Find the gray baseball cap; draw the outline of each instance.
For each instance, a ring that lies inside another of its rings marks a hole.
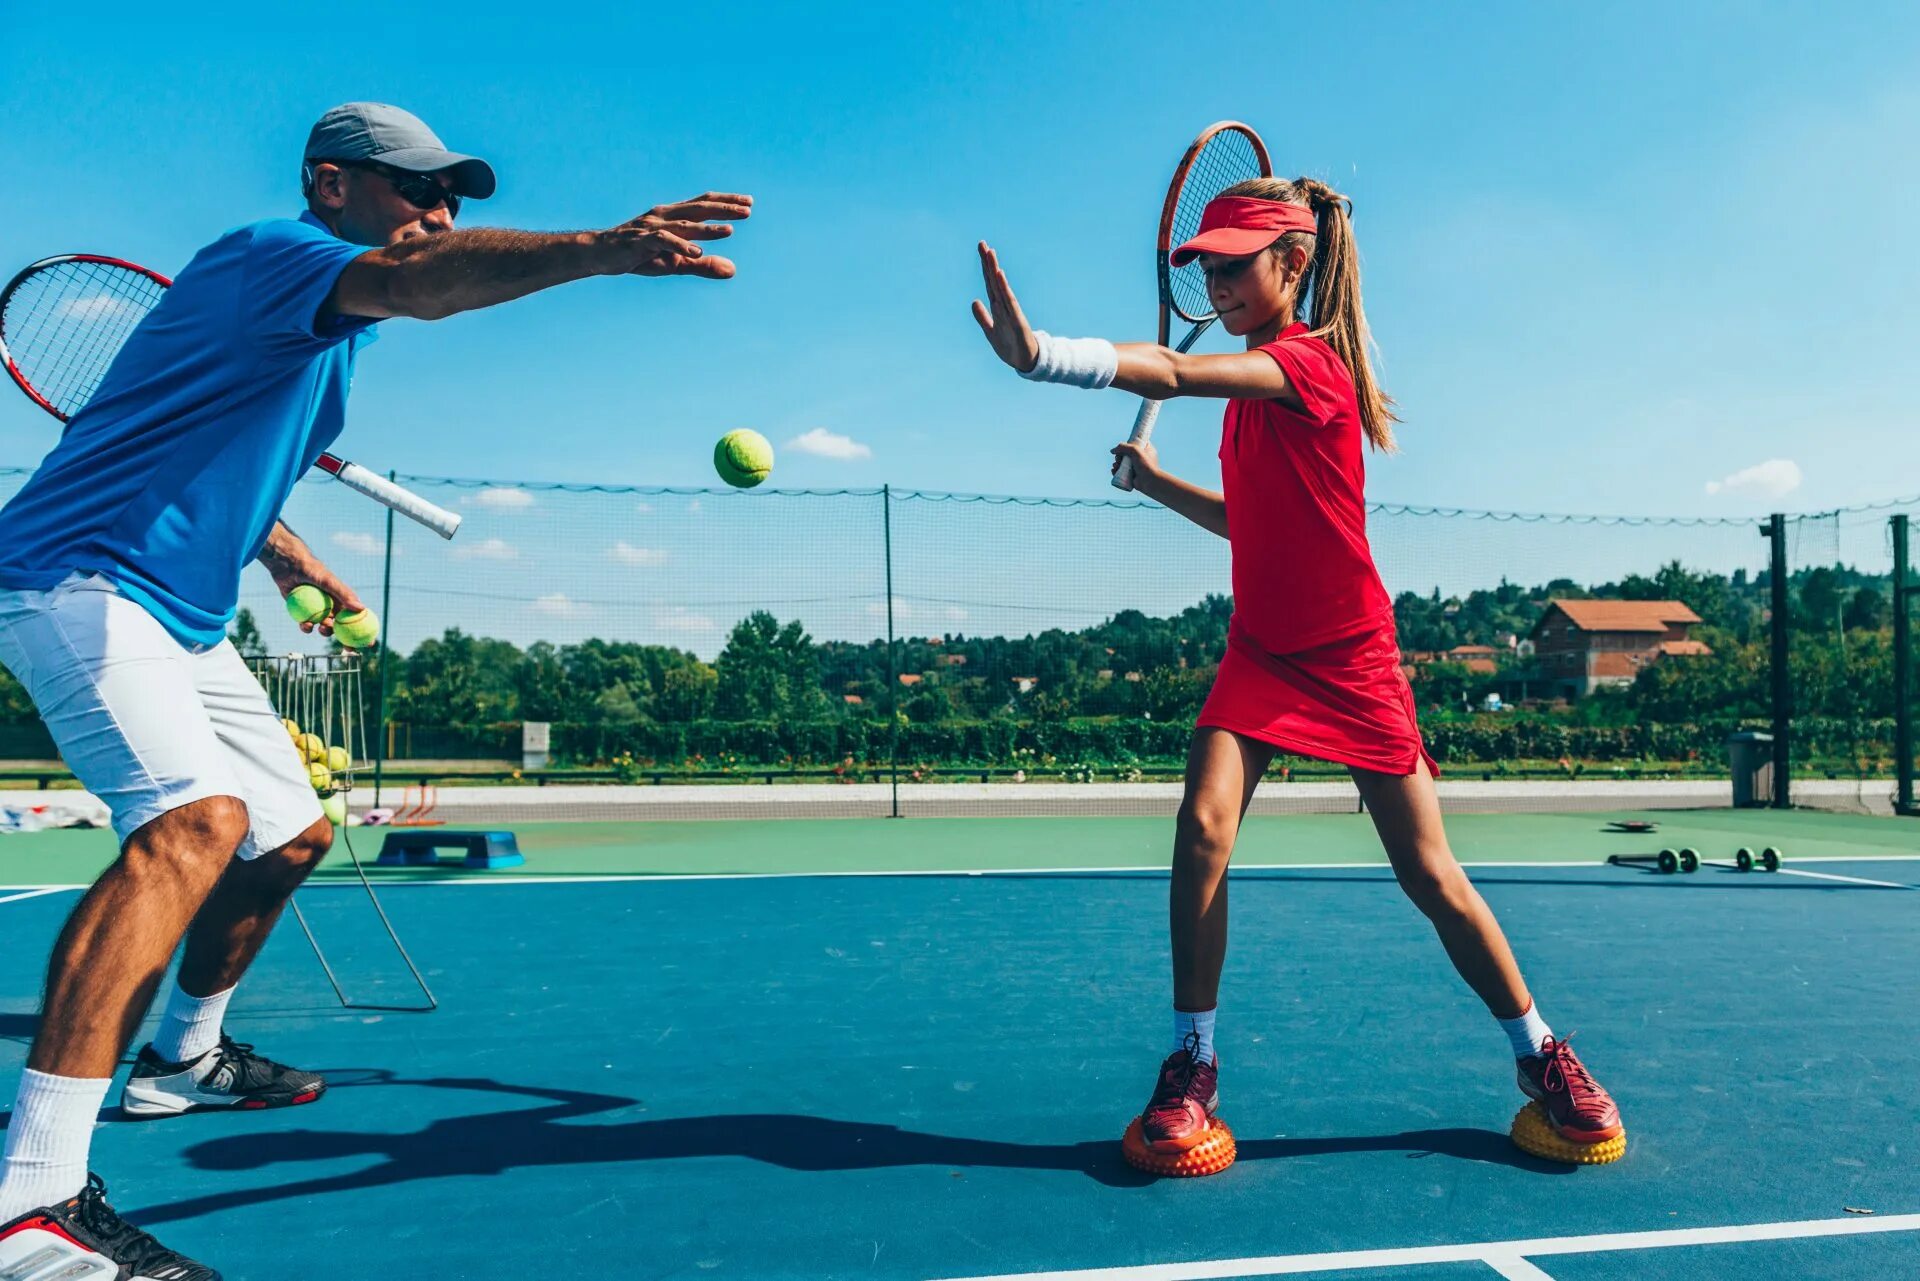
[[[450,171],[453,192],[476,200],[490,197],[497,187],[494,172],[485,160],[449,150],[422,120],[401,108],[381,103],[352,102],[328,110],[312,127],[304,154],[307,162],[371,160],[399,169],[422,173]]]

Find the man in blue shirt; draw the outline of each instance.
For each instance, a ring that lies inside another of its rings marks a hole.
[[[123,854],[78,903],[52,953],[41,1023],[9,1122],[0,1181],[0,1271],[217,1281],[215,1272],[167,1249],[114,1214],[88,1167],[88,1138],[116,1067],[184,935],[182,964],[154,1041],[142,1049],[121,1100],[132,1116],[302,1105],[325,1093],[321,1077],[273,1062],[223,1034],[226,1002],[298,886],[331,846],[333,833],[278,716],[226,637],[245,563],[261,559],[283,592],[311,582],[348,614],[361,602],[277,516],[295,484],[341,432],[354,363],[382,318],[439,319],[596,275],[732,277],[734,264],[697,243],[725,237],[751,210],[750,196],[715,193],[663,206],[606,231],[552,234],[454,228],[462,200],[491,196],[496,180],[486,161],[449,151],[417,117],[385,104],[351,103],[326,113],[311,131],[301,175],[307,212],[239,227],[199,252],[128,340],[97,391],[19,494],[0,513],[0,658],[28,690],[75,775],[110,807]]]

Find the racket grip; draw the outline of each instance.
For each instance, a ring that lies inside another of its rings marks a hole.
[[[1128,442],[1138,444],[1150,439],[1162,402],[1154,399],[1143,399]],[[1126,491],[1133,491],[1135,470],[1133,458],[1123,456],[1114,472],[1110,482],[1113,487]]]
[[[444,539],[452,539],[463,517],[443,509],[380,475],[358,464],[323,455],[316,465],[333,475],[343,484],[433,531]]]

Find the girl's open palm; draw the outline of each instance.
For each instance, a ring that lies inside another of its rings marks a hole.
[[[983,241],[978,245],[988,303],[972,301],[973,315],[997,356],[1009,366],[1022,373],[1033,370],[1039,355],[1038,342],[1025,318],[993,250]]]

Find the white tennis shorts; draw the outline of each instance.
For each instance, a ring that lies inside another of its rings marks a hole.
[[[303,762],[266,694],[229,641],[197,653],[174,638],[142,606],[122,595],[105,577],[74,575],[51,590],[0,590],[0,660],[27,689],[69,768],[84,786],[107,805],[122,843],[137,829],[171,810],[210,796],[235,796],[247,806],[251,828],[238,853],[245,860],[284,846],[324,816]]]

